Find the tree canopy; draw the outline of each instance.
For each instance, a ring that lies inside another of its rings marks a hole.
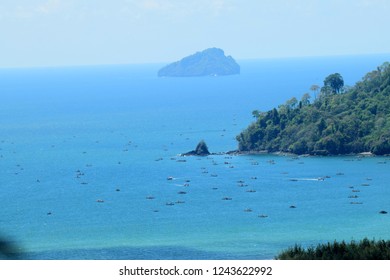
[[[339,73],[335,73],[326,77],[324,81],[324,85],[323,89],[325,90],[328,88],[330,89],[332,93],[339,93],[341,89],[342,89],[344,85],[344,81],[342,77]]]
[[[378,155],[390,154],[390,63],[385,63],[375,70],[367,74],[355,85],[345,90],[341,91],[344,86],[344,82],[341,75],[337,73],[328,76],[324,81],[324,85],[321,89],[321,94],[311,103],[308,94],[304,94],[300,102],[294,97],[288,100],[285,104],[266,112],[254,111],[256,120],[237,136],[239,151],[263,151],[274,152],[279,151],[300,154],[329,155],[346,154],[352,153],[371,152]],[[312,86],[311,91],[319,89]]]
[[[390,241],[381,240],[377,241],[365,238],[359,242],[351,241],[349,244],[344,241],[340,242],[335,241],[332,243],[320,244],[315,247],[304,248],[298,245],[283,251],[275,258],[281,260],[390,260]]]

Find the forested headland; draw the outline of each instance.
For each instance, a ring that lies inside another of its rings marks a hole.
[[[256,120],[237,136],[240,152],[284,152],[298,154],[325,155],[354,154],[368,152],[378,155],[390,154],[390,64],[386,62],[373,71],[368,73],[352,87],[345,87],[343,77],[338,73],[332,74],[325,78],[323,86],[315,85],[310,86],[311,93],[305,93],[300,100],[294,97],[278,107],[266,112],[260,112],[256,110],[252,113]]]

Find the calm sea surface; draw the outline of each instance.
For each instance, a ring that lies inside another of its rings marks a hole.
[[[329,241],[368,238],[390,238],[390,215],[379,215],[380,210],[390,211],[390,157],[361,158],[353,156],[337,157],[291,157],[270,155],[189,157],[183,158],[176,155],[193,149],[200,140],[204,139],[212,152],[222,152],[238,148],[234,137],[252,121],[251,112],[256,109],[269,110],[294,96],[299,99],[314,84],[320,85],[328,74],[340,72],[347,85],[352,85],[367,73],[389,59],[390,55],[370,56],[240,61],[242,72],[239,76],[188,78],[158,78],[156,74],[161,64],[121,66],[109,66],[0,70],[0,237],[12,239],[24,253],[23,257],[33,259],[270,259],[283,249],[298,243],[306,246]]]

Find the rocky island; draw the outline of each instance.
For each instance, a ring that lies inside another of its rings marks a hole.
[[[224,51],[218,48],[210,48],[205,50],[186,57],[176,62],[170,64],[164,67],[158,71],[158,77],[186,77],[207,76],[211,76],[234,75],[240,73],[240,66],[236,62],[231,56],[225,56]]]
[[[195,150],[188,152],[180,155],[185,156],[207,156],[211,154],[208,149],[207,145],[204,140],[201,140],[196,147]]]

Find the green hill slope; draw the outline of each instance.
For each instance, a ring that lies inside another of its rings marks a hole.
[[[379,155],[390,154],[390,63],[385,63],[374,71],[370,72],[359,82],[353,87],[345,89],[341,75],[337,73],[328,76],[325,80],[318,97],[311,104],[309,95],[305,94],[299,102],[295,97],[291,99],[284,104],[267,112],[253,111],[256,120],[237,136],[240,151],[246,151],[289,152],[297,154],[330,155],[370,152]],[[312,85],[312,90],[316,91],[320,87]]]

